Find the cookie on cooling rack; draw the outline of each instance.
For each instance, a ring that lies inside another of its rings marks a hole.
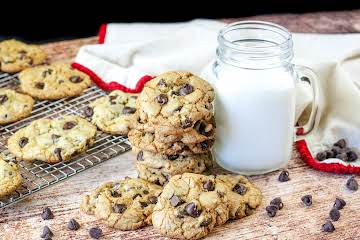
[[[26,117],[30,115],[34,104],[34,100],[29,96],[24,94],[18,93],[16,91],[9,89],[0,88],[0,125],[4,125],[10,123],[15,122]]]
[[[39,66],[32,68],[27,69],[23,71],[19,74],[20,86],[22,91],[37,99],[44,100],[55,100],[67,97],[71,97],[80,95],[86,89],[91,86],[91,79],[85,74],[73,68],[69,64],[61,63],[54,63],[54,64]]]
[[[38,160],[50,163],[55,163],[70,160],[75,154],[84,152],[95,141],[96,135],[96,126],[81,117],[70,115],[56,119],[39,119],[34,121],[29,125],[19,130],[8,139],[8,148],[11,153],[21,160],[30,161]]]
[[[47,57],[47,55],[39,46],[26,44],[22,42],[13,39],[11,40],[7,40],[0,42],[0,70],[4,72],[13,73],[18,72],[24,69],[37,65],[44,63]]]
[[[13,162],[8,162],[3,159],[0,154],[0,197],[3,197],[10,194],[20,187],[22,183],[22,177],[20,173],[20,170],[17,164]]]

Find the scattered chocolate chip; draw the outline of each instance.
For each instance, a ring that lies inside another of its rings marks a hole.
[[[68,223],[68,229],[74,231],[78,230],[80,228],[80,224],[74,219],[72,217]]]
[[[66,122],[63,126],[63,130],[69,130],[73,128],[77,125],[77,123],[73,121],[68,121],[70,122]]]
[[[149,194],[149,191],[145,189],[144,191],[143,189],[143,192],[145,195]]]
[[[148,205],[148,203],[140,201],[141,202],[139,202],[142,208],[146,208]]]
[[[199,217],[201,213],[201,211],[197,209],[197,207],[195,203],[190,203],[185,206],[185,210],[187,214],[188,215],[194,218]]]
[[[174,195],[170,198],[170,202],[173,207],[176,207],[184,203],[178,196]]]
[[[204,220],[204,221],[200,223],[200,227],[206,227],[210,225],[212,221],[211,219],[206,219],[208,220]]]
[[[322,231],[325,232],[332,232],[336,229],[335,228],[331,221],[327,221],[326,223],[322,225]]]
[[[285,182],[290,180],[289,176],[289,172],[287,170],[283,170],[280,174],[278,178],[279,181],[281,182]]]
[[[274,205],[278,207],[278,210],[281,210],[283,207],[284,206],[282,201],[280,197],[278,197],[274,198],[274,199],[270,201],[270,205]]]
[[[92,107],[87,106],[84,110],[84,115],[87,117],[92,117],[94,112]]]
[[[348,161],[348,157],[346,153],[344,152],[342,153],[340,153],[335,156],[337,157],[335,158],[340,159],[344,161]]]
[[[36,82],[35,85],[36,88],[40,89],[44,89],[45,84],[42,82]]]
[[[346,140],[345,139],[341,139],[335,143],[334,142],[334,146],[337,146],[341,148],[345,148],[347,145]]]
[[[0,104],[2,104],[8,100],[8,96],[4,94],[5,95],[0,95]]]
[[[241,195],[243,195],[247,192],[247,188],[243,185],[239,183],[240,184],[236,184],[233,188],[233,191]]]
[[[178,91],[178,95],[183,96],[187,95],[193,92],[194,91],[193,87],[189,84],[185,84],[185,85],[181,87]]]
[[[136,108],[129,107],[125,106],[122,111],[122,114],[126,115],[130,114],[134,114],[136,112]]]
[[[45,207],[42,212],[41,216],[43,220],[47,220],[55,218],[54,217],[54,216],[50,208],[49,207]]]
[[[168,160],[173,161],[179,158],[179,155],[169,155],[167,156]]]
[[[59,161],[63,161],[63,159],[61,153],[62,149],[60,148],[55,148],[54,151],[55,156],[56,156]]]
[[[347,158],[349,162],[352,162],[358,159],[358,155],[353,151],[349,151],[348,153],[347,151]]]
[[[268,216],[271,217],[275,217],[276,214],[278,210],[278,207],[275,205],[270,205],[266,207],[266,211]]]
[[[90,237],[94,238],[95,239],[99,239],[102,235],[102,231],[101,229],[97,227],[94,227],[90,229],[89,232]]]
[[[143,156],[143,151],[139,151],[137,155],[137,160],[140,161],[144,161]]]
[[[142,195],[138,193],[137,193],[131,198],[134,199],[138,197],[142,197]]]
[[[318,154],[317,152],[316,158],[318,161],[322,161],[326,159],[327,157],[326,153],[324,152],[319,152]]]
[[[26,137],[22,137],[21,139],[20,137],[19,144],[20,148],[23,148],[27,143],[28,145],[29,139]]]
[[[51,239],[53,235],[53,233],[48,226],[44,226],[43,231],[40,237],[46,240],[51,240]]]
[[[52,69],[48,69],[42,72],[42,76],[44,79],[47,75],[51,75],[53,71]]]
[[[334,221],[337,221],[340,217],[340,213],[338,209],[334,208],[329,212],[329,214],[330,218]]]
[[[343,208],[346,204],[345,200],[344,200],[340,198],[336,198],[335,202],[334,203],[333,207],[339,210],[343,209]]]
[[[215,185],[214,185],[213,181],[209,180],[207,181],[203,184],[203,188],[208,191],[213,191],[215,189]]]
[[[181,126],[183,129],[191,127],[193,123],[191,119],[187,118],[185,120],[181,122]]]
[[[79,83],[83,81],[83,79],[79,76],[72,76],[68,79],[73,83]]]
[[[113,211],[116,213],[120,213],[120,214],[124,212],[127,208],[125,204],[115,204],[113,207]]]
[[[301,196],[301,201],[307,206],[311,206],[312,204],[312,195],[306,195],[302,197]]]
[[[111,196],[117,198],[117,197],[121,197],[122,196],[121,193],[120,193],[116,191],[112,191],[111,194]]]
[[[117,103],[114,101],[117,97],[118,96],[114,95],[116,96],[112,95],[110,97],[109,95],[109,100],[110,104],[114,105],[115,104]]]
[[[165,105],[168,101],[168,98],[166,94],[161,94],[156,97],[156,101],[161,105]]]
[[[346,186],[349,190],[353,191],[357,191],[358,189],[358,183],[353,175],[352,177],[350,177],[347,181]]]
[[[157,203],[157,197],[155,196],[150,196],[148,199],[150,203],[155,204]]]
[[[158,83],[157,85],[160,87],[167,87],[167,85],[164,79],[161,79]]]

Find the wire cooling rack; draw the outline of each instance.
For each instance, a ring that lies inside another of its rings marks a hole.
[[[127,138],[122,136],[114,136],[98,131],[96,137],[96,141],[86,152],[75,157],[70,161],[66,162],[62,162],[55,164],[49,164],[39,161],[32,162],[18,161],[24,181],[21,187],[12,194],[4,198],[0,198],[0,209],[15,203],[34,193],[66,179],[78,173],[90,168],[111,158],[127,151],[132,148]],[[74,114],[82,116],[84,108],[92,101],[102,96],[107,95],[102,90],[94,86],[85,91],[82,95],[78,97],[61,99],[56,101],[37,101],[30,116],[17,122],[0,127],[0,151],[4,158],[10,161],[16,161],[15,157],[6,148],[7,139],[19,129],[24,127],[34,120],[45,117],[49,118],[53,118],[71,114]],[[15,89],[19,86],[19,81],[16,74],[12,75],[0,72],[0,87],[6,87]]]

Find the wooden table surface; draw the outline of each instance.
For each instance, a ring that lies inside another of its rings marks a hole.
[[[290,173],[291,180],[283,183],[277,181],[278,172],[251,177],[254,183],[262,190],[264,197],[262,204],[255,214],[246,218],[228,223],[215,229],[208,237],[208,239],[338,239],[360,239],[360,191],[352,193],[345,189],[345,184],[348,176],[317,172],[305,165],[303,161],[298,158],[295,150],[293,156],[287,167]],[[4,209],[0,210],[0,239],[39,239],[43,226],[48,225],[54,233],[53,239],[89,239],[88,231],[91,227],[98,226],[103,230],[103,239],[164,239],[151,226],[135,231],[118,231],[107,227],[93,217],[80,212],[79,205],[82,194],[95,188],[102,182],[118,179],[128,176],[136,176],[133,162],[135,158],[134,154],[128,152],[44,190],[34,194],[22,202]],[[282,24],[295,32],[312,32],[329,33],[360,32],[360,10],[356,11],[294,15],[275,15],[252,17],[251,19],[268,20]],[[65,60],[69,61],[75,56],[78,49],[81,45],[95,43],[96,37],[49,44],[44,46],[53,60]],[[334,223],[336,231],[330,234],[321,232],[321,226],[328,218],[328,214],[336,197],[343,197],[347,203],[346,207],[342,210],[340,220]],[[269,218],[264,209],[271,199],[279,196],[283,199],[284,207],[275,218]],[[54,219],[45,221],[41,219],[40,214],[44,207],[50,207],[55,215]],[[77,232],[67,231],[67,222],[74,217],[82,225]],[[300,198],[306,194],[313,194],[313,205],[307,208],[302,205]]]

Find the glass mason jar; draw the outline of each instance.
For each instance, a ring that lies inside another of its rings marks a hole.
[[[247,175],[260,174],[276,170],[286,165],[291,157],[296,131],[305,135],[313,129],[317,110],[318,95],[317,80],[315,73],[308,68],[292,64],[293,52],[293,44],[291,34],[286,28],[272,23],[256,21],[244,21],[231,24],[220,31],[218,38],[217,58],[213,66],[213,83],[216,91],[215,108],[215,113],[217,128],[215,145],[213,151],[214,156],[219,165],[230,171]],[[311,115],[308,122],[305,126],[295,127],[295,114],[296,84],[303,79],[312,85],[314,98]]]

